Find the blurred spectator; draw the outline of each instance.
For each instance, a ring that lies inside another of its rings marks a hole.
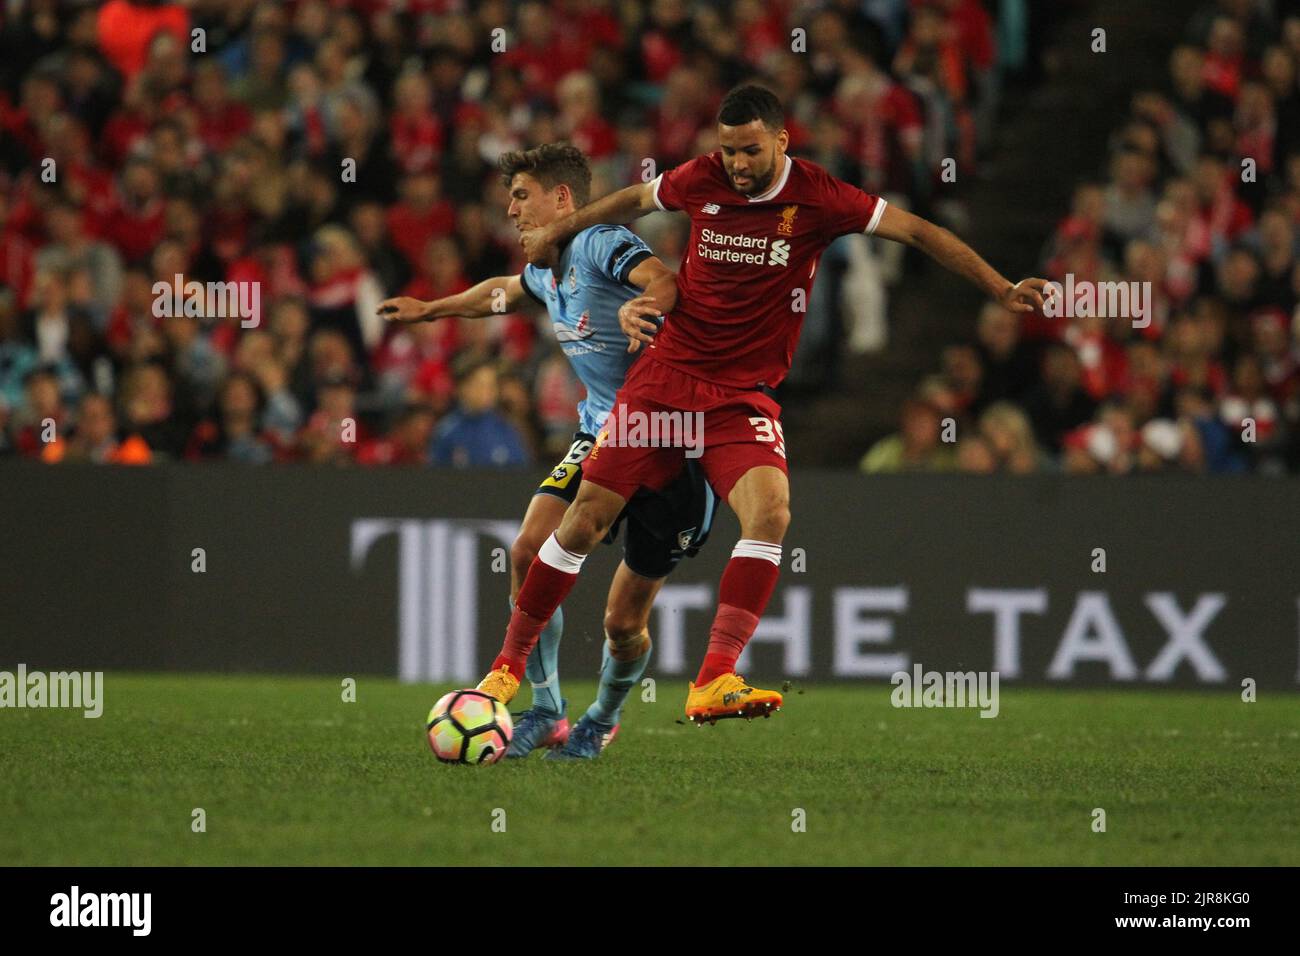
[[[45,445],[59,438],[70,425],[70,417],[60,393],[58,376],[51,367],[38,367],[28,372],[24,379],[24,404],[10,415],[10,428],[13,435],[13,446],[18,453],[26,457],[39,458]]]
[[[411,268],[389,239],[384,205],[376,201],[361,201],[353,206],[349,216],[349,225],[369,268],[383,289],[390,290],[403,288],[411,278]],[[500,274],[504,269],[491,274]]]
[[[952,445],[941,441],[941,415],[939,409],[927,402],[917,399],[909,399],[903,407],[899,432],[883,439],[870,449],[859,464],[864,473],[880,473],[914,471],[946,471],[955,468],[955,455]]]
[[[406,406],[398,416],[392,429],[388,436],[370,441],[358,451],[357,462],[366,465],[424,465],[436,420],[434,410],[422,405],[414,404]]]
[[[1082,368],[1078,357],[1074,350],[1064,343],[1052,343],[1047,346],[1043,355],[1041,381],[1027,395],[1025,403],[1038,442],[1054,453],[1061,452],[1063,436],[1091,418],[1097,405],[1082,386]]]
[[[346,463],[355,459],[358,447],[370,441],[372,436],[356,414],[356,389],[346,376],[329,376],[318,384],[316,399],[316,410],[310,417],[298,435],[298,451],[305,460],[314,463]]]
[[[457,407],[441,422],[428,451],[431,464],[458,467],[504,467],[525,465],[531,462],[518,430],[498,410],[500,395],[498,374],[493,362],[477,361],[466,365],[457,376]]]
[[[98,464],[111,463],[134,463],[129,455],[119,455],[121,448],[116,435],[116,421],[111,402],[107,397],[91,392],[82,399],[71,437],[67,439],[60,438],[45,446],[42,453],[42,460],[48,463],[69,462],[81,462]]]
[[[76,203],[64,196],[55,200],[47,212],[47,223],[50,241],[36,253],[34,264],[37,271],[49,274],[59,272],[67,274],[76,269],[86,269],[91,277],[95,304],[107,315],[115,306],[120,298],[122,286],[122,257],[114,246],[91,237],[84,227],[83,215]]]
[[[31,243],[17,230],[10,228],[10,198],[0,190],[0,287],[7,287],[17,299],[13,304],[19,307],[26,307],[34,274],[34,251]]]
[[[1148,156],[1130,149],[1119,153],[1112,161],[1112,181],[1105,191],[1104,227],[1120,243],[1147,235],[1154,225],[1156,203],[1151,189],[1155,174],[1154,164]]]
[[[24,400],[26,378],[37,366],[39,362],[37,350],[22,335],[15,307],[13,294],[7,290],[0,290],[0,404],[8,410],[21,406]]]
[[[419,270],[429,239],[450,235],[455,229],[456,215],[454,206],[442,196],[440,177],[436,173],[425,170],[407,176],[402,185],[402,200],[390,209],[388,219],[389,234],[393,243],[406,259],[411,270]]]
[[[991,444],[978,434],[962,438],[956,445],[956,467],[959,472],[966,474],[989,474],[996,473],[998,469],[998,458]]]
[[[158,364],[149,362],[135,365],[128,370],[123,378],[118,401],[120,427],[124,435],[135,437],[147,447],[154,458],[179,458],[185,450],[189,424],[178,415],[173,415],[173,388],[165,370]]]
[[[201,422],[191,434],[186,451],[186,458],[192,460],[217,458],[249,464],[263,464],[272,461],[273,453],[271,444],[262,437],[262,421],[265,404],[263,394],[256,380],[249,374],[235,371],[224,380],[218,394],[216,419]]]
[[[1100,407],[1094,421],[1068,433],[1063,440],[1063,465],[1067,473],[1084,474],[1102,473],[1123,474],[1134,469],[1136,452],[1142,445],[1142,437],[1135,429],[1132,413],[1120,402],[1110,402]],[[1177,455],[1180,448],[1173,448],[1173,454]]]
[[[54,370],[59,377],[60,390],[75,401],[86,387],[93,363],[98,354],[99,345],[90,314],[70,301],[69,276],[60,272],[42,271],[37,274],[32,308],[25,318],[23,333],[26,340],[35,344],[38,362]]]
[[[993,403],[980,415],[978,425],[980,435],[985,441],[993,456],[997,470],[1018,474],[1034,473],[1045,469],[1049,463],[1036,444],[1028,417],[1018,406],[1006,401]]]
[[[1021,337],[1019,316],[990,301],[983,307],[978,318],[976,347],[983,372],[976,406],[982,408],[1002,400],[1020,400],[1031,388],[1037,376],[1037,358],[1034,348]]]
[[[383,331],[383,319],[377,315],[378,304],[384,299],[383,291],[373,273],[369,271],[365,258],[351,233],[339,226],[326,226],[319,230],[314,238],[308,301],[313,327],[320,329],[336,329],[346,337],[358,355],[368,354],[378,343]]]

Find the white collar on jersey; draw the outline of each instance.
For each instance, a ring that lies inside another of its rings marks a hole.
[[[779,180],[763,193],[757,196],[746,197],[749,202],[755,202],[771,200],[777,196],[783,189],[788,179],[795,159],[787,154],[785,157],[785,162],[783,171]]]

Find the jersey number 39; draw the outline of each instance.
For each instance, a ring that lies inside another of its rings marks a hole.
[[[782,457],[786,457],[783,432],[780,420],[774,420],[764,417],[750,417],[748,422],[756,427],[756,439],[761,442],[774,442],[774,451]]]

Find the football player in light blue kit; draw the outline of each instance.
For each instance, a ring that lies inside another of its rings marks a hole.
[[[654,319],[667,313],[676,301],[676,277],[637,236],[623,226],[597,225],[578,233],[562,251],[553,269],[527,265],[522,274],[489,279],[462,293],[426,303],[404,296],[383,302],[378,311],[390,322],[426,321],[449,316],[482,317],[514,310],[529,296],[547,308],[559,344],[587,391],[578,407],[580,428],[570,449],[535,492],[512,550],[511,605],[538,550],[558,526],[580,483],[582,469],[629,367],[657,329]],[[707,538],[717,500],[698,469],[688,466],[679,479],[660,493],[641,492],[629,504],[621,520],[628,524],[623,557],[611,584],[604,621],[606,639],[597,699],[570,731],[556,667],[564,615],[556,611],[527,662],[526,675],[533,689],[533,706],[517,718],[507,757],[523,757],[538,747],[551,747],[550,758],[596,758],[617,732],[622,705],[645,671],[651,648],[648,625],[652,604],[667,575],[683,556],[694,554]],[[498,163],[511,197],[508,214],[520,231],[541,227],[588,202],[591,174],[585,155],[569,144],[546,144],[534,149],[503,154]]]

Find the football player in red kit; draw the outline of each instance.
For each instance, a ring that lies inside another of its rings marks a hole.
[[[788,373],[820,254],[839,235],[862,231],[915,246],[1014,312],[1041,308],[1044,279],[1009,282],[952,233],[837,179],[809,161],[787,155],[788,136],[779,99],[765,88],[744,85],[726,96],[718,114],[719,151],[692,160],[648,182],[620,190],[520,237],[529,261],[541,265],[554,261],[558,247],[579,231],[597,223],[624,223],[654,210],[685,211],[691,219],[690,241],[678,275],[678,301],[659,327],[653,305],[638,298],[624,304],[620,316],[624,329],[647,346],[646,354],[631,369],[589,457],[582,487],[556,532],[542,545],[522,584],[501,652],[479,688],[506,702],[513,697],[538,634],[570,590],[587,555],[596,548],[637,488],[661,488],[680,472],[686,447],[626,439],[648,420],[693,413],[702,426],[700,464],[714,490],[737,514],[742,532],[720,582],[719,601],[702,666],[687,695],[686,716],[697,721],[770,714],[782,704],[780,693],[753,687],[735,673],[735,663],[753,633],[775,587],[790,513],[786,453],[777,404],[769,393]]]

